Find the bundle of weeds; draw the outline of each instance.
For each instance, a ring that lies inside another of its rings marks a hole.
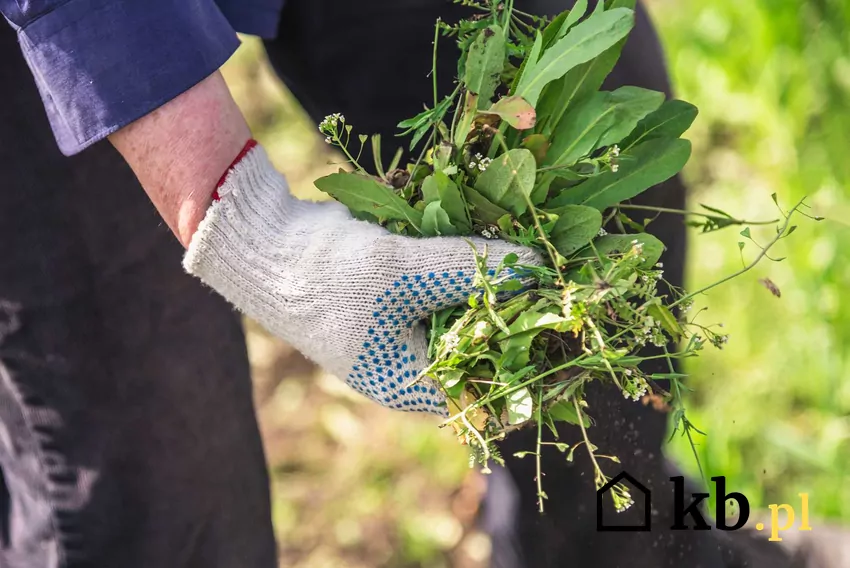
[[[343,150],[354,169],[317,179],[316,186],[344,204],[359,218],[379,223],[395,233],[413,236],[472,235],[502,239],[539,250],[546,261],[543,267],[519,266],[515,254],[498,260],[498,270],[488,270],[487,250],[474,250],[480,294],[470,297],[467,305],[437,312],[430,323],[430,366],[421,373],[437,382],[447,397],[448,423],[486,471],[489,461],[500,461],[497,444],[509,431],[526,427],[537,429],[537,446],[518,455],[537,457],[540,510],[545,498],[539,468],[542,445],[554,445],[569,458],[582,445],[591,455],[597,488],[609,481],[599,461],[618,458],[598,453],[587,434],[593,423],[585,392],[588,383],[602,381],[633,402],[647,396],[671,409],[675,428],[691,438],[695,429],[686,417],[682,397],[684,375],[676,371],[674,361],[696,355],[708,343],[720,348],[728,337],[687,313],[695,297],[713,286],[688,294],[665,281],[660,260],[665,245],[644,229],[659,213],[679,213],[704,232],[751,223],[709,206],[695,213],[630,204],[634,197],[679,173],[690,156],[691,144],[681,137],[698,114],[695,106],[650,90],[627,86],[608,92],[599,89],[617,60],[634,20],[634,0],[606,0],[589,12],[586,0],[549,21],[514,9],[513,2],[463,1],[475,15],[451,27],[438,21],[434,42],[434,62],[440,35],[451,37],[460,48],[456,89],[438,100],[435,64],[432,105],[416,116],[399,123],[416,159],[400,168],[401,150],[386,168],[381,162],[381,137],[357,136],[361,148],[371,142],[375,163],[371,174],[353,152],[352,128],[340,114],[327,117],[320,126],[327,142]],[[715,285],[746,272],[766,255],[769,248],[794,230],[789,221],[802,202],[775,220],[776,234],[748,265]],[[578,425],[582,435],[576,442],[543,442],[542,430],[547,427],[557,436],[558,421]],[[617,510],[632,504],[626,487],[618,485],[612,495]],[[668,372],[646,374],[644,361],[666,359]],[[645,355],[650,344],[661,355]],[[748,225],[740,234],[751,240]]]

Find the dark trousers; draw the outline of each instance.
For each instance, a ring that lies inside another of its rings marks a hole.
[[[106,141],[69,160],[58,152],[31,75],[20,53],[13,30],[0,25],[0,322],[0,568],[274,568],[277,564],[271,523],[267,471],[253,408],[247,355],[239,317],[224,301],[181,270],[182,248],[161,221],[128,167]]]

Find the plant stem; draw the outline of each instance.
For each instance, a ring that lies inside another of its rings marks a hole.
[[[652,211],[660,213],[666,213],[677,214],[685,216],[697,216],[712,219],[721,219],[735,225],[770,225],[778,223],[779,219],[764,221],[752,221],[730,217],[725,217],[715,214],[711,214],[695,211],[653,206],[632,204],[626,204],[620,203],[617,208],[622,209],[643,210]]]
[[[697,464],[703,483],[707,486],[707,480],[702,467],[690,430],[689,423],[685,415],[685,409],[681,397],[681,392],[678,378],[670,378],[671,386],[671,393],[673,396],[674,408],[682,412],[683,427],[688,438],[689,444]],[[669,369],[671,373],[676,373],[666,345],[663,347]]]
[[[334,134],[334,139],[338,144],[338,146],[343,152],[349,160],[361,173],[365,174],[367,173],[364,168],[362,168],[358,162],[349,152],[345,144],[343,144],[338,134]]]
[[[542,426],[543,422],[542,415],[542,393],[543,389],[539,389],[538,394],[537,419],[538,424],[537,433],[536,456],[536,473],[538,504],[538,509],[540,513],[544,513],[544,506],[543,504],[544,496],[542,485],[541,450],[542,450]]]
[[[669,305],[670,309],[676,306],[710,290],[735,278],[742,275],[750,270],[758,264],[767,254],[768,250],[780,240],[787,229],[793,215],[802,204],[805,198],[803,198],[789,211],[782,226],[778,229],[775,237],[766,245],[752,262],[738,271],[727,276],[714,283],[686,295]]]
[[[571,397],[576,412],[578,425],[579,425],[589,455],[596,472],[597,478],[604,477],[604,475],[597,461],[585,427],[582,418],[583,415],[575,395]],[[599,487],[597,483],[597,490]]]

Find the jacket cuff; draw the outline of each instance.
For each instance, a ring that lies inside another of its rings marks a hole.
[[[145,115],[187,90],[217,70],[238,47],[239,41],[233,29],[212,0],[71,0],[18,30],[21,47],[35,78],[60,150],[66,155],[72,155]]]

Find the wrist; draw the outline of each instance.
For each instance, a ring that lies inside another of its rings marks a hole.
[[[142,118],[110,136],[110,140],[127,161],[164,220],[184,246],[188,245],[211,203],[213,193],[222,175],[251,137],[250,131],[219,73],[215,73],[194,87]]]

